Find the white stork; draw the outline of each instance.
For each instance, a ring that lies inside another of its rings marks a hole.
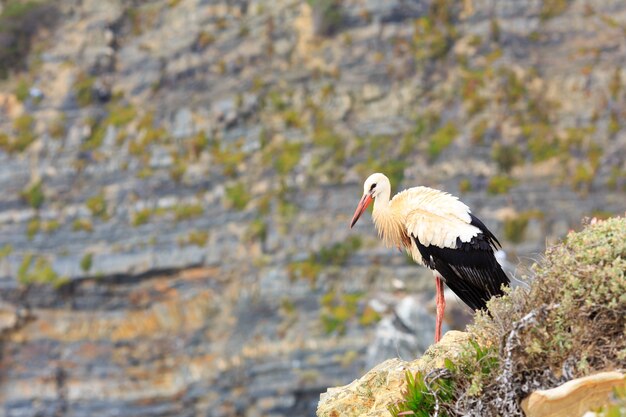
[[[350,227],[354,225],[371,202],[375,199],[372,218],[377,230],[385,245],[389,247],[403,247],[416,263],[424,265],[433,270],[435,276],[437,293],[436,297],[437,309],[435,342],[440,341],[442,320],[445,308],[445,300],[443,292],[443,281],[464,302],[474,310],[486,308],[486,303],[491,297],[503,294],[502,285],[509,285],[509,279],[494,256],[494,251],[500,244],[497,239],[478,218],[471,214],[470,209],[456,197],[444,192],[423,186],[411,188],[398,193],[390,200],[391,189],[389,179],[381,173],[375,173],[368,177],[364,184],[364,193],[351,220]]]

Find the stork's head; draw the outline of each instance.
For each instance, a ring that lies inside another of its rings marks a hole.
[[[374,173],[367,178],[364,184],[364,190],[363,195],[358,205],[351,221],[350,225],[351,229],[369,205],[376,197],[382,194],[389,196],[390,190],[390,183],[388,178],[383,173]]]

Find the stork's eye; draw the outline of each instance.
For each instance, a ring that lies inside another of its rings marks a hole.
[[[370,188],[370,192],[374,190],[376,186],[376,183],[375,183],[373,184],[372,184]]]

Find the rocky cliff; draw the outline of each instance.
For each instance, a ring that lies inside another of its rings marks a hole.
[[[101,2],[93,0],[31,3],[12,0],[1,4],[0,39],[29,44],[28,54],[3,54],[0,111],[0,285],[3,312],[0,399],[5,416],[52,415],[312,415],[322,389],[350,381],[362,372],[379,317],[386,329],[401,328],[413,356],[430,343],[432,330],[426,325],[416,336],[405,330],[417,313],[427,323],[428,309],[395,312],[408,291],[423,305],[433,289],[429,273],[408,263],[403,255],[383,249],[366,221],[353,232],[346,227],[366,174],[381,169],[389,174],[396,189],[420,183],[458,193],[503,241],[512,263],[535,257],[546,243],[579,226],[582,216],[623,212],[626,172],[625,6],[619,1],[393,1],[253,1],[175,0]],[[385,349],[370,352],[373,363],[395,353],[397,343],[383,338]]]

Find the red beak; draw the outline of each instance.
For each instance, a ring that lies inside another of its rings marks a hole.
[[[363,195],[356,209],[350,224],[351,229],[358,220],[362,214],[367,208],[373,199],[371,195],[372,194],[366,193],[368,194]]]

